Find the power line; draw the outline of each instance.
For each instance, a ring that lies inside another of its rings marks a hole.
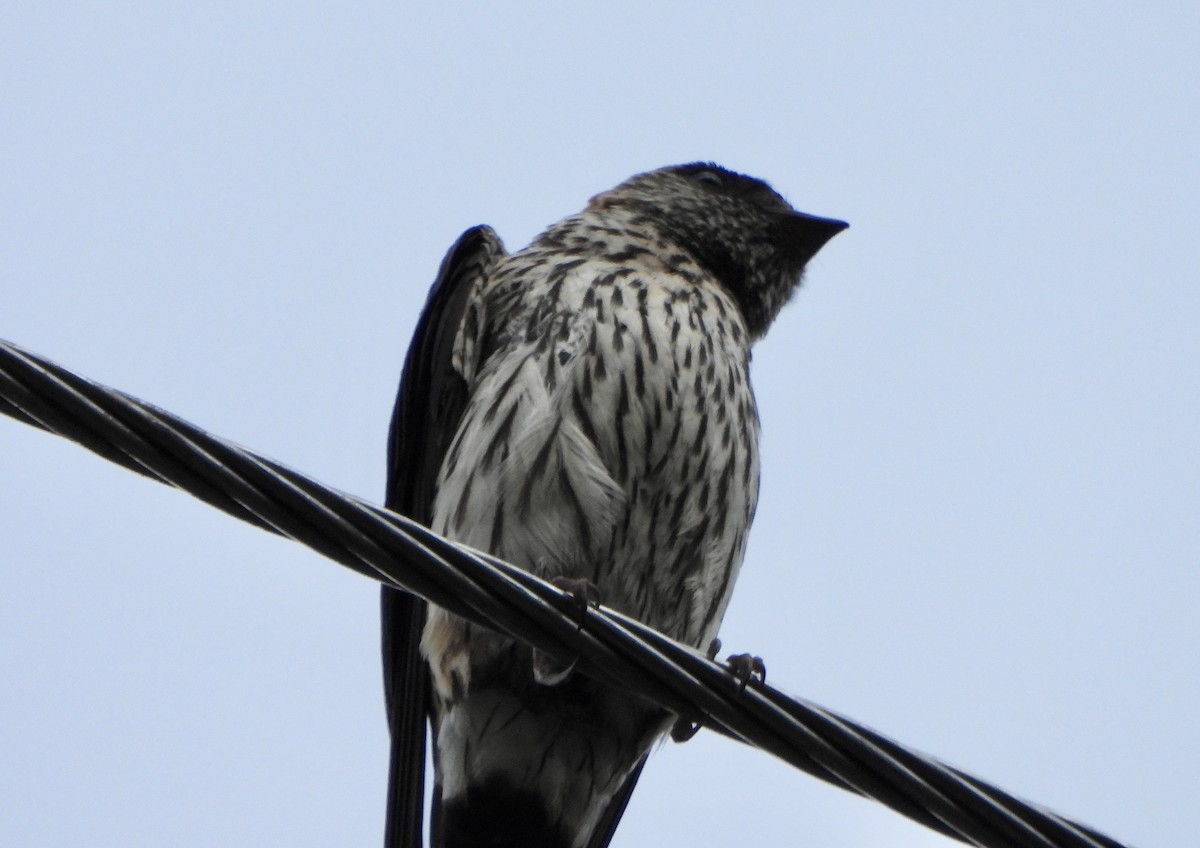
[[[241,520],[295,540],[367,577],[414,593],[457,614],[556,655],[579,656],[582,673],[637,692],[673,712],[763,750],[820,779],[875,800],[940,833],[983,848],[1124,848],[1120,843],[1085,826],[1028,803],[926,755],[911,750],[851,720],[763,684],[742,689],[725,667],[623,615],[604,609],[588,614],[580,627],[575,599],[515,566],[458,545],[409,520],[363,500],[333,490],[293,470],[212,435],[165,411],[97,383],[0,339],[0,412],[71,440],[128,469],[183,490]]]

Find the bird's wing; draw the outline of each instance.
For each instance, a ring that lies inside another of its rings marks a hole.
[[[443,458],[456,431],[468,397],[468,385],[460,370],[463,338],[460,333],[473,291],[505,251],[494,231],[481,225],[465,232],[445,256],[422,312],[406,359],[389,432],[386,507],[426,525],[430,524],[437,477]],[[427,606],[421,598],[384,586],[381,599],[384,687],[391,742],[385,848],[421,848],[425,753],[425,723],[429,708],[429,675],[418,650]]]

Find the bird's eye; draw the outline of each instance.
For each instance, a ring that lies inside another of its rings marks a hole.
[[[694,180],[702,184],[713,187],[720,187],[724,184],[721,175],[714,171],[710,170],[702,170],[693,175]]]

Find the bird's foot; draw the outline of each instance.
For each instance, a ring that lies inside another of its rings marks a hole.
[[[571,676],[578,661],[578,655],[567,662],[539,649],[534,649],[532,663],[534,679],[540,684],[546,686],[555,686],[566,682]],[[597,587],[588,579],[559,576],[548,581],[570,596],[577,608],[577,627],[581,630],[589,606],[599,606],[599,593]]]
[[[752,680],[760,685],[765,684],[766,676],[765,664],[761,657],[745,654],[735,654],[726,658],[725,663],[732,674],[739,682],[739,692],[743,691]],[[671,739],[676,742],[685,742],[691,739],[703,725],[680,717],[671,728]],[[713,638],[706,653],[709,660],[714,660],[721,647],[720,639]]]
[[[765,664],[761,657],[745,654],[735,654],[726,658],[725,663],[733,674],[739,681],[739,691],[743,691],[752,680],[761,685],[765,684],[766,676]]]

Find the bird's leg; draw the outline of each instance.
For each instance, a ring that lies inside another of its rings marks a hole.
[[[597,587],[588,579],[559,576],[550,579],[549,582],[570,596],[577,606],[577,627],[581,630],[589,606],[599,606],[599,595]],[[535,680],[540,684],[547,686],[555,686],[565,682],[571,677],[578,660],[577,655],[566,664],[560,659],[538,649],[534,649],[532,666]]]

